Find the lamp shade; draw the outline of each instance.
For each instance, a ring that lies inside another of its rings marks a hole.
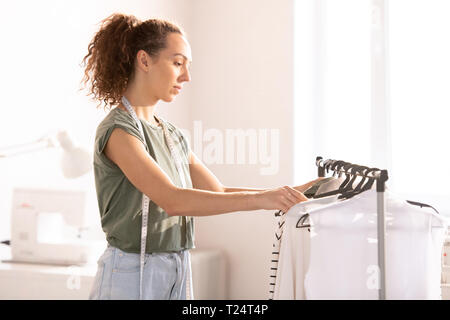
[[[91,154],[87,151],[79,147],[75,147],[67,132],[65,131],[61,131],[57,133],[57,138],[61,147],[64,151],[62,155],[61,166],[64,177],[69,178],[75,178],[81,176],[86,173],[92,169],[92,158]]]

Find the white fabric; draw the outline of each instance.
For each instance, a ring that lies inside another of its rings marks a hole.
[[[273,299],[378,299],[377,222],[377,194],[375,190],[369,190],[346,200],[336,200],[337,196],[310,200],[293,206],[285,215],[280,246]],[[447,228],[447,221],[431,209],[411,205],[386,190],[385,194],[386,212],[386,299],[440,299],[441,252]],[[297,221],[304,213],[309,213],[310,232],[305,228],[296,228]]]
[[[306,299],[378,299],[377,218],[376,190],[368,190],[350,199],[320,208],[310,213],[311,232],[310,247],[310,262],[304,285]],[[441,299],[440,280],[441,252],[447,228],[447,222],[431,209],[417,207],[397,198],[386,189],[385,195],[386,211],[386,299]]]
[[[269,278],[269,295],[268,299],[273,301],[274,297],[274,293],[276,282],[279,259],[280,251],[281,240],[284,228],[286,214],[280,211],[275,214],[277,224],[275,233],[275,237],[272,248],[271,259]]]
[[[278,232],[275,234],[279,236],[274,243],[275,252],[278,252],[277,260],[272,259],[272,269],[275,274],[273,281],[273,294],[268,296],[271,299],[279,300],[296,299],[305,299],[303,287],[304,276],[307,270],[308,265],[309,243],[309,233],[308,228],[297,228],[296,226],[300,217],[311,210],[336,201],[338,196],[337,195],[311,200],[296,204],[285,214],[280,219]],[[307,225],[308,220],[304,221]]]
[[[271,265],[269,277],[269,300],[279,299],[279,292],[276,298],[274,294],[275,292],[275,287],[277,278],[279,258],[280,252],[281,240],[285,226],[286,214],[281,212],[281,213],[275,215],[276,221],[276,227],[275,236],[273,244],[272,251]],[[334,178],[327,182],[320,185],[315,194],[318,195],[322,193],[337,189],[343,181],[343,178]],[[316,200],[312,201],[308,201],[308,206],[310,205],[314,206],[314,203],[319,205],[324,203],[328,203],[328,200]],[[298,204],[291,209],[295,208],[300,208],[304,204]],[[337,198],[333,197],[333,201]]]

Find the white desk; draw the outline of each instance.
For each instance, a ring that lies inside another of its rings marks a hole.
[[[0,299],[17,299],[22,300],[41,299],[72,300],[87,299],[97,270],[97,263],[80,266],[57,266],[38,264],[0,262]],[[226,279],[225,260],[222,252],[218,250],[206,249],[192,249],[191,254],[194,298],[198,300],[209,299],[226,299]],[[0,245],[0,255],[2,261],[11,259],[9,246]]]

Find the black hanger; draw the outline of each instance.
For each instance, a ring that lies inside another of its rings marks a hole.
[[[362,171],[367,168],[368,169],[367,167],[356,165],[352,165],[351,169],[351,173],[350,173],[352,177],[351,180],[345,185],[343,184],[342,183],[340,187],[335,194],[341,194],[340,198],[344,197],[343,195],[347,196],[350,192],[354,190],[353,185],[355,181],[358,176],[358,173],[362,174]],[[324,195],[325,194],[321,194],[320,196]]]
[[[343,165],[344,172],[346,176],[346,178],[341,184],[339,187],[339,189],[344,189],[344,188],[349,182],[352,176],[351,174],[351,170],[354,166],[354,165],[350,163],[347,163]],[[350,169],[350,173],[349,171]]]
[[[376,179],[374,178],[376,177],[369,177],[369,181],[363,186],[361,192],[367,191],[368,190],[372,188],[372,186]],[[367,174],[371,172],[378,171],[382,171],[378,168],[371,168],[365,173]]]
[[[419,206],[422,208],[423,207],[428,207],[432,209],[438,214],[439,214],[439,213],[435,208],[430,205],[418,202],[407,200],[406,201],[406,202],[412,205]]]
[[[330,168],[330,166],[336,161],[329,159],[327,160],[325,160],[323,164],[323,167],[327,174],[329,172]]]
[[[305,224],[306,219],[308,219],[309,215],[307,212],[306,214],[302,215],[297,222],[296,227],[297,228],[310,228],[310,224]],[[310,231],[310,229],[307,230]]]
[[[360,191],[362,186],[366,181],[367,176],[366,178],[367,172],[371,169],[367,167],[362,166],[359,171],[363,176],[361,180],[358,185],[357,185],[353,191],[355,192],[359,192]]]
[[[360,167],[360,171],[359,172],[363,175],[364,175],[362,179],[356,187],[352,190],[345,192],[340,196],[339,195],[339,199],[348,199],[354,196],[355,195],[365,191],[371,188],[375,179],[374,177],[368,177],[368,173],[375,171],[379,171],[379,169],[377,168]],[[368,179],[367,183],[366,179]]]
[[[343,161],[341,162],[343,163],[338,164],[337,169],[338,171],[339,169],[339,173],[338,177],[339,179],[342,175],[342,174],[345,174],[347,178],[346,170],[347,171],[351,166],[351,164],[347,162]],[[342,171],[342,169],[344,169],[344,173]]]
[[[341,173],[340,171],[341,167],[347,162],[345,162],[341,160],[337,160],[339,161],[334,161],[336,162],[332,164],[331,169],[333,172],[333,176],[334,178],[336,174],[339,179],[341,177]]]
[[[332,195],[340,194],[344,191],[347,186],[347,184],[351,178],[352,177],[351,173],[348,173],[349,168],[350,169],[354,170],[353,169],[355,165],[354,165],[350,163],[346,163],[341,167],[345,169],[346,178],[342,184],[341,182],[341,184],[337,190],[335,190],[320,194],[321,195],[314,195],[313,198],[321,198],[326,197]]]
[[[359,173],[362,167],[357,165],[352,165],[350,173],[352,176],[351,180],[342,188],[341,192],[346,192],[352,190],[353,186],[353,184],[355,181],[357,177],[357,173]]]

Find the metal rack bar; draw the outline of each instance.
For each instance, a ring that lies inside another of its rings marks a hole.
[[[387,170],[379,170],[370,176],[366,176],[361,174],[356,175],[375,178],[377,182],[377,230],[378,256],[379,278],[379,290],[378,295],[380,300],[386,300],[386,272],[385,237],[386,233],[385,214],[385,183],[388,179],[388,174]],[[318,177],[325,177],[325,167],[322,166],[323,162],[323,158],[319,156],[316,159],[316,164],[318,168]],[[339,172],[344,170],[336,170],[330,169],[333,171]],[[333,162],[337,160],[329,160]]]

